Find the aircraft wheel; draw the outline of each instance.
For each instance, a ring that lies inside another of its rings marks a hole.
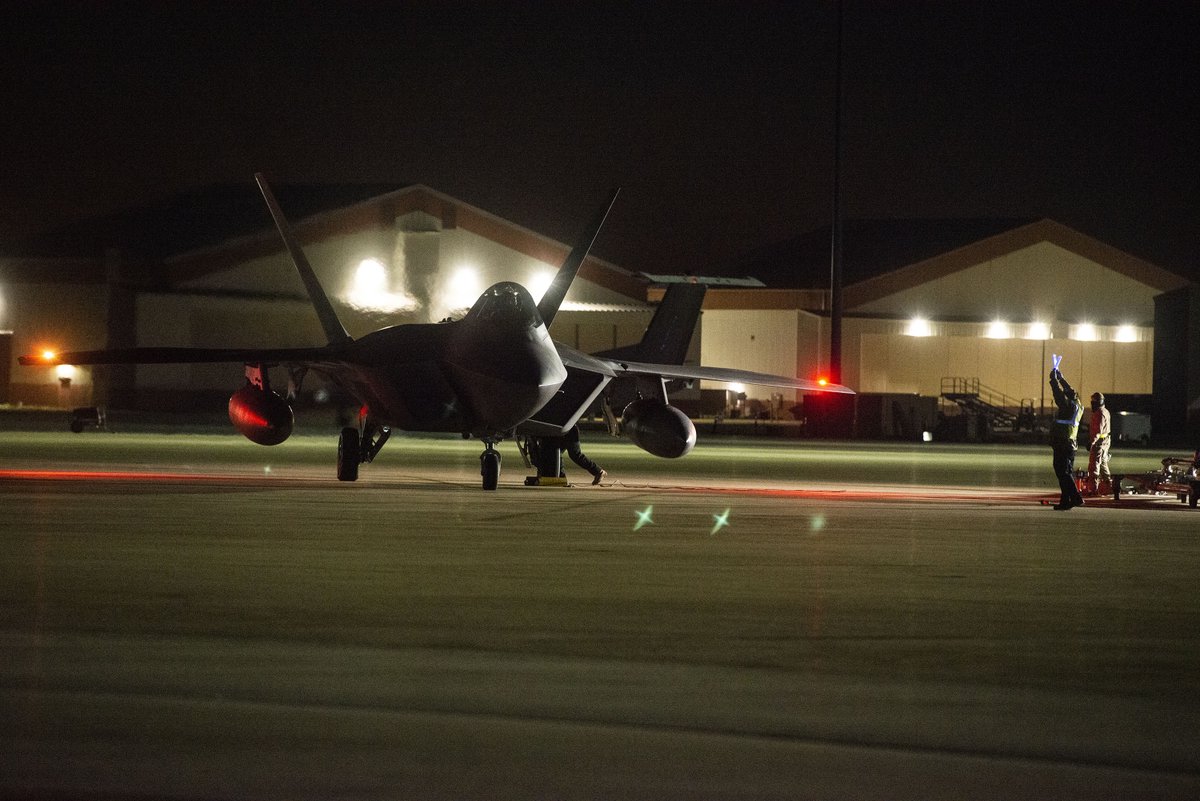
[[[1200,501],[1200,482],[1192,482],[1190,490],[1188,494],[1188,503],[1191,508],[1197,508],[1198,501]]]
[[[501,460],[500,455],[497,451],[490,449],[481,454],[481,466],[482,486],[484,490],[491,491],[497,488],[500,471]]]
[[[342,430],[339,441],[337,467],[337,476],[340,481],[356,481],[358,477],[358,471],[361,458],[361,442],[356,428],[347,427]]]

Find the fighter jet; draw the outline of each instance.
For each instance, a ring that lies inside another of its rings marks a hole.
[[[316,371],[360,404],[358,424],[341,430],[337,459],[337,479],[357,481],[360,464],[372,462],[394,429],[417,432],[452,432],[482,441],[481,472],[483,490],[496,490],[502,462],[495,444],[511,437],[553,437],[567,432],[587,409],[604,400],[611,429],[653,455],[672,458],[688,454],[697,439],[690,418],[668,403],[667,381],[696,379],[757,384],[813,391],[852,393],[844,386],[734,369],[642,362],[628,357],[661,354],[675,315],[657,316],[640,348],[593,356],[552,341],[547,331],[616,198],[615,192],[583,232],[539,302],[521,284],[503,281],[488,288],[461,319],[429,324],[409,324],[386,327],[354,340],[344,328],[262,174],[254,176],[285,246],[305,286],[328,341],[321,347],[276,349],[136,348],[81,351],[20,357],[22,365],[172,364],[229,362],[245,364],[245,384],[231,395],[227,411],[235,429],[261,446],[283,443],[293,431],[294,415],[290,402],[271,387],[269,369],[280,365],[288,371],[291,397],[309,370]],[[691,337],[695,315],[673,338]],[[619,419],[611,407],[612,398],[623,398]],[[667,358],[683,362],[678,347]],[[679,302],[662,305],[677,310]]]

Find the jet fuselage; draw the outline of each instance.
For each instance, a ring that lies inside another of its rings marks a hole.
[[[509,432],[548,402],[564,383],[567,373],[529,292],[517,283],[501,282],[486,290],[463,319],[437,324],[402,325],[379,330],[345,346],[345,362],[338,365],[313,365],[365,404],[371,417],[379,425],[414,431],[443,431],[469,434],[486,439]]]

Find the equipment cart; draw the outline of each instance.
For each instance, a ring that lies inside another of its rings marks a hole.
[[[1173,495],[1195,509],[1200,498],[1200,450],[1191,457],[1167,457],[1162,460],[1162,470],[1143,474],[1113,474],[1112,491],[1114,501],[1119,501],[1122,494]]]

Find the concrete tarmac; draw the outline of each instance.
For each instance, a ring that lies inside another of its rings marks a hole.
[[[235,439],[0,434],[0,797],[43,799],[450,798],[1200,798],[1200,513],[1172,501],[1057,513],[1038,503],[1051,484],[1044,450],[953,449],[914,455],[908,448],[706,442],[680,463],[658,462],[625,444],[584,446],[613,473],[608,487],[526,488],[515,449],[507,448],[500,491],[479,490],[477,443],[400,439],[352,485],[332,480],[332,442],[303,439],[265,450]],[[984,465],[991,478],[964,481],[957,461]]]

